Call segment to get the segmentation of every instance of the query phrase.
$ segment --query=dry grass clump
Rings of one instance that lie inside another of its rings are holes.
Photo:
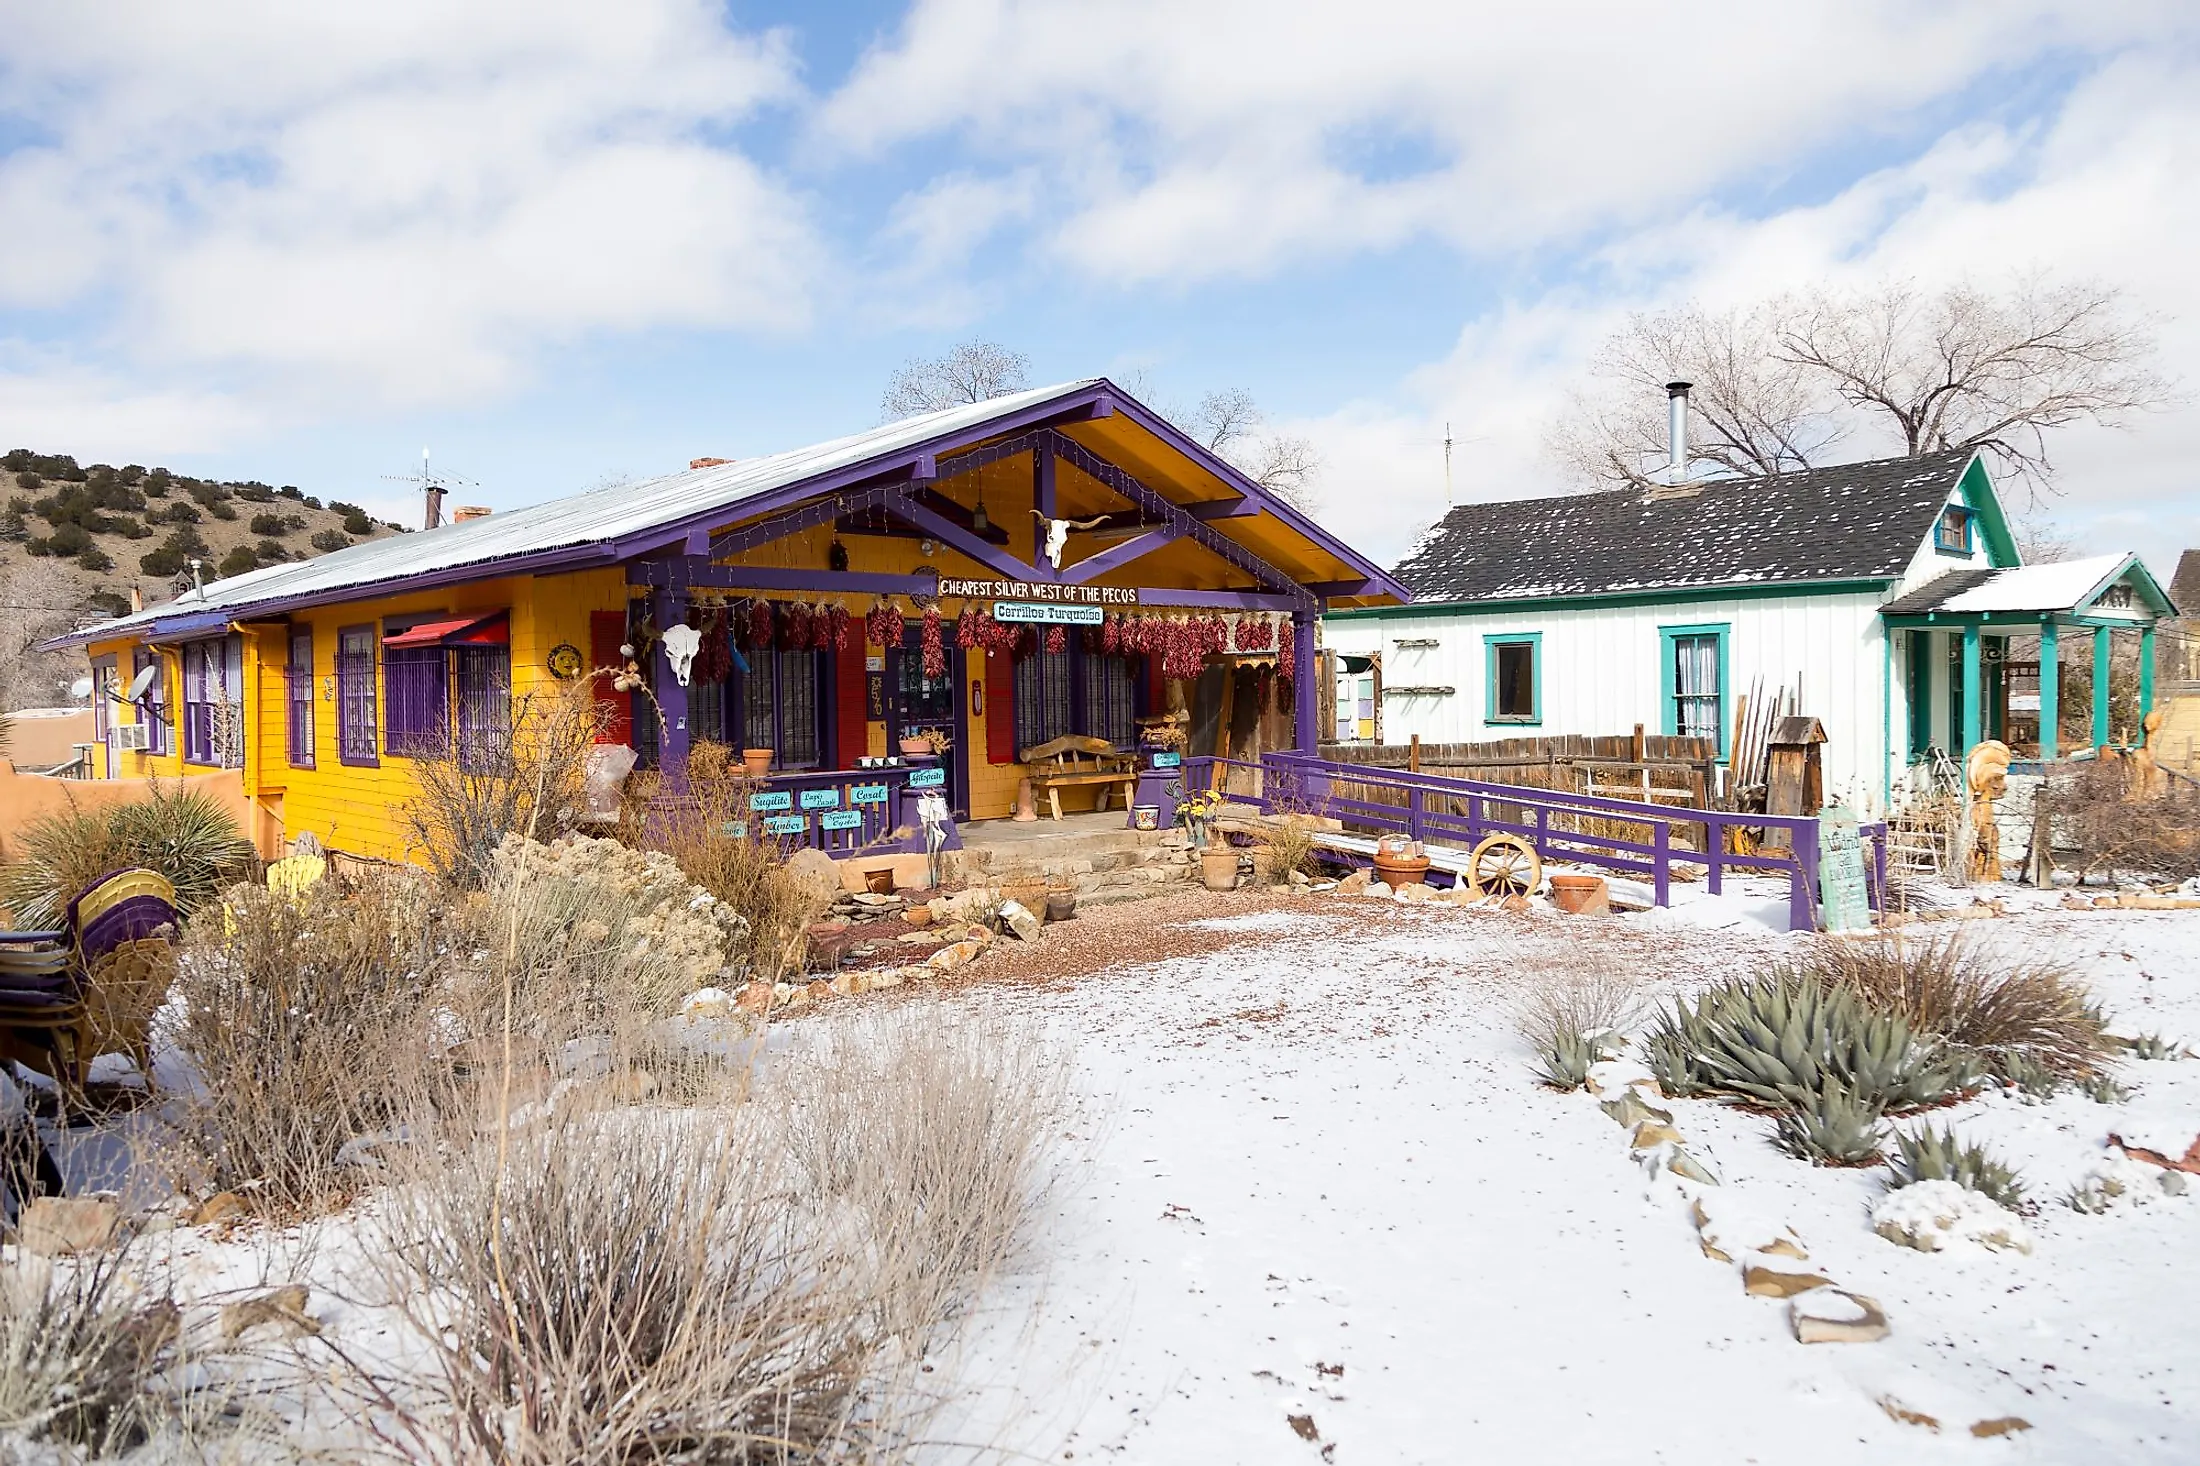
[[[508,1463],[896,1460],[932,1403],[918,1382],[923,1359],[1023,1230],[1045,1169],[1042,1144],[1060,1096],[1045,1065],[1011,1034],[937,1034],[908,1019],[852,1032],[765,1073],[753,1098],[727,1085],[679,1107],[622,1105],[612,1085],[570,1091],[560,1103],[514,1106],[494,1076],[398,1160],[375,1253],[433,1355],[451,1459]]]
[[[174,1035],[177,1052],[193,1069],[194,1089],[183,1102],[193,1161],[212,1190],[245,1190],[270,1209],[294,1212],[341,1200],[355,1190],[359,1176],[338,1163],[347,1142],[388,1132],[410,1077],[433,1047],[430,1013],[439,937],[425,880],[394,871],[346,889],[328,878],[292,898],[250,886],[236,888],[188,924],[174,992],[181,1013]]]
[[[9,837],[13,859],[0,872],[0,899],[21,929],[51,929],[61,925],[68,902],[101,875],[126,866],[143,866],[163,874],[174,884],[178,909],[187,916],[214,898],[221,888],[252,869],[257,855],[230,813],[202,790],[151,783],[146,799],[87,809],[70,802],[66,808],[31,821]]]
[[[2076,851],[2079,875],[2102,873],[2112,878],[2119,872],[2177,881],[2200,874],[2200,784],[2164,773],[2137,757],[2087,760],[2045,782],[2035,796],[2043,808],[2057,848]]]
[[[1546,964],[1525,966],[1525,981],[1513,1003],[1514,1028],[1533,1053],[1537,1076],[1546,1084],[1565,1091],[1586,1083],[1588,1069],[1601,1055],[1600,1037],[1624,1031],[1640,1020],[1647,1008],[1641,990],[1627,974],[1605,967]]]
[[[1932,937],[1884,935],[1869,941],[1827,941],[1817,944],[1801,969],[1823,983],[1852,990],[1871,1008],[1902,1016],[1916,1035],[1933,1038],[1976,1056],[2001,1078],[2017,1079],[2039,1069],[2070,1082],[2090,1076],[2103,1059],[2102,1022],[2089,993],[2067,964],[2042,956],[2004,954],[1959,931]]]
[[[410,845],[442,880],[461,889],[476,889],[491,877],[497,850],[512,835],[548,840],[573,827],[584,808],[584,782],[590,752],[608,722],[608,710],[595,699],[591,679],[582,678],[529,691],[512,698],[510,729],[501,735],[479,735],[474,745],[427,750],[412,761],[421,790],[402,808]]]
[[[749,796],[764,784],[747,776],[725,746],[702,741],[692,748],[681,781],[682,794],[661,796],[645,820],[637,843],[671,857],[690,879],[747,921],[747,931],[732,956],[759,978],[771,982],[802,970],[808,924],[814,915],[814,900],[786,870],[790,848],[764,833],[761,819],[751,811]]]
[[[66,1443],[99,1458],[140,1445],[180,1412],[179,1392],[168,1376],[184,1363],[179,1312],[171,1300],[140,1298],[124,1283],[124,1255],[118,1251],[76,1264],[53,1265],[26,1255],[0,1270],[0,1429],[30,1440]]]

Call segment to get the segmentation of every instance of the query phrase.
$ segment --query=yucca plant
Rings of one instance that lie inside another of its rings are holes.
[[[2024,1050],[1994,1056],[1991,1065],[1995,1078],[2016,1088],[2029,1099],[2050,1099],[2065,1087],[2065,1078]]]
[[[2021,1178],[2011,1167],[1989,1154],[1982,1145],[1962,1143],[1951,1129],[1923,1128],[1913,1134],[1897,1133],[1892,1185],[1896,1188],[1928,1180],[1950,1180],[2013,1210],[2020,1206],[2025,1196]]]
[[[2081,1089],[2087,1098],[2104,1105],[2119,1104],[2130,1098],[2131,1090],[2106,1073],[2100,1073],[2081,1083]]]
[[[1776,1121],[1778,1143],[1792,1155],[1821,1165],[1866,1166],[1880,1160],[1882,1105],[1871,1097],[1861,1096],[1836,1081],[1829,1081],[1816,1091],[1792,1094]]]
[[[29,822],[12,841],[14,859],[0,871],[0,898],[23,929],[48,929],[61,924],[68,901],[99,876],[123,866],[143,866],[160,872],[175,885],[179,910],[188,916],[250,870],[255,854],[230,813],[205,791],[153,784],[145,800],[90,809],[74,805]]]
[[[1550,1087],[1564,1091],[1580,1088],[1587,1080],[1589,1068],[1599,1060],[1598,1045],[1588,1036],[1571,1029],[1548,1033],[1536,1047],[1534,1069],[1539,1079]]]
[[[2119,1040],[2135,1058],[2147,1061],[2174,1061],[2183,1057],[2183,1048],[2181,1044],[2157,1032],[2138,1036],[2128,1040]]]

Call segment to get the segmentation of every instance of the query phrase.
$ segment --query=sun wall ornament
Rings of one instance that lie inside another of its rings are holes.
[[[551,649],[547,659],[547,669],[553,677],[559,680],[571,680],[579,675],[583,668],[583,660],[579,649],[571,643],[561,643]]]

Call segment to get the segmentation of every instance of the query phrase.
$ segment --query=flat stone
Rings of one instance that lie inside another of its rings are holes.
[[[735,1000],[737,1011],[758,1016],[768,1011],[773,1001],[773,991],[771,986],[760,981],[754,981],[744,986]]]
[[[933,953],[925,965],[935,971],[950,972],[965,965],[979,955],[983,948],[981,943],[968,939],[942,947]]]
[[[1343,894],[1355,894],[1366,890],[1370,882],[1370,872],[1359,870],[1350,873],[1336,884],[1336,889]]]
[[[847,930],[851,924],[847,919],[836,919],[811,923],[807,928],[808,935],[814,938],[829,938]]]
[[[237,1340],[253,1330],[265,1328],[281,1336],[319,1335],[321,1324],[306,1312],[309,1291],[304,1285],[292,1284],[277,1288],[264,1295],[224,1306],[219,1315],[220,1332],[225,1340]]]
[[[1745,1293],[1754,1296],[1787,1299],[1812,1290],[1831,1286],[1832,1280],[1816,1273],[1781,1270],[1754,1263],[1744,1268]]]
[[[235,1192],[223,1190],[197,1205],[189,1214],[188,1221],[193,1225],[205,1226],[214,1225],[250,1214],[250,1208],[244,1199]]]
[[[1891,1331],[1885,1314],[1875,1299],[1827,1286],[1789,1299],[1789,1321],[1796,1340],[1806,1344],[1831,1342],[1862,1343],[1884,1340]]]
[[[113,1241],[119,1224],[119,1209],[115,1201],[102,1198],[76,1197],[35,1197],[28,1202],[17,1219],[17,1242],[24,1250],[45,1256],[62,1256],[103,1250]]]
[[[1652,1120],[1645,1120],[1637,1125],[1630,1142],[1632,1149],[1640,1151],[1667,1144],[1676,1145],[1682,1143],[1683,1137],[1673,1126]]]
[[[723,1018],[731,1015],[734,1010],[734,998],[722,989],[710,987],[697,990],[683,1000],[678,1011],[681,1017],[696,1018]]]
[[[907,904],[904,898],[896,895],[869,892],[855,893],[851,898],[856,905],[877,909],[903,906]]]
[[[1634,1088],[1628,1088],[1617,1099],[1605,1102],[1599,1108],[1623,1128],[1633,1129],[1647,1120],[1670,1126],[1674,1118],[1670,1112],[1651,1106]]]
[[[904,985],[913,976],[920,977],[927,974],[928,969],[920,966],[913,967],[905,966],[873,972],[870,976],[870,987],[874,990],[895,988]]]
[[[1021,903],[1011,900],[1003,903],[1000,909],[1000,916],[1007,929],[1022,941],[1035,942],[1040,939],[1043,924],[1040,918]]]
[[[902,934],[895,939],[902,944],[936,946],[948,940],[946,934],[930,930],[920,930]]]
[[[1975,1422],[1968,1430],[1974,1437],[1991,1438],[2027,1431],[2033,1428],[2029,1422],[2020,1417],[2007,1416]]]

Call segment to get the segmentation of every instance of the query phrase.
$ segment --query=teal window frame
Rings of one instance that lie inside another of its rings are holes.
[[[1718,757],[1725,758],[1729,750],[1729,715],[1732,704],[1730,668],[1731,622],[1660,626],[1659,694],[1661,709],[1662,732],[1668,736],[1679,736],[1677,674],[1677,644],[1684,639],[1709,636],[1715,638],[1717,651],[1718,705],[1716,749]]]
[[[1485,634],[1485,693],[1483,722],[1485,726],[1537,726],[1542,723],[1544,710],[1541,646],[1542,635],[1540,631]],[[1530,649],[1532,712],[1528,715],[1500,715],[1497,711],[1497,679],[1498,647],[1509,645],[1527,645]]]
[[[1933,542],[1936,553],[1947,556],[1968,558],[1975,554],[1978,512],[1969,505],[1945,504],[1935,522],[1933,533]],[[1962,514],[1962,543],[1959,547],[1943,543],[1942,527],[1950,513]]]

